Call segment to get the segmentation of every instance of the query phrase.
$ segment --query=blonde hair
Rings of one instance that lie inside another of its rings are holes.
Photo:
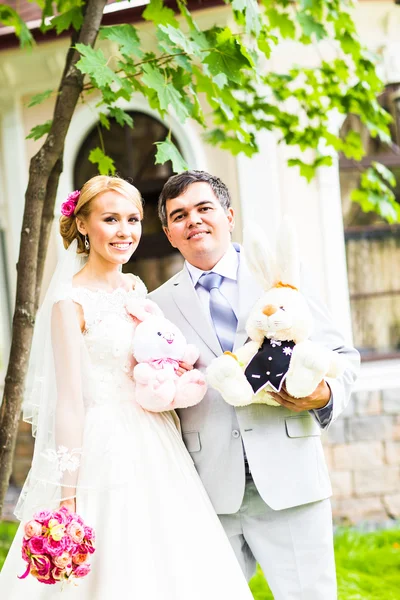
[[[84,220],[89,217],[93,200],[100,194],[109,191],[114,191],[120,194],[128,200],[132,201],[138,210],[141,218],[143,218],[143,211],[142,198],[140,192],[131,184],[121,178],[108,176],[98,175],[87,181],[82,187],[78,201],[73,214],[69,217],[62,215],[60,218],[60,233],[63,239],[64,248],[68,248],[75,238],[77,239],[78,245],[77,253],[86,253],[85,246],[85,236],[78,231],[76,220],[76,216]]]

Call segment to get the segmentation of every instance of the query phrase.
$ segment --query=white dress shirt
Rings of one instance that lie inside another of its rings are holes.
[[[204,271],[196,267],[185,261],[185,265],[190,275],[192,282],[200,301],[204,311],[212,325],[210,309],[210,294],[205,288],[197,284],[201,276],[205,273],[214,272],[224,277],[220,287],[220,291],[225,297],[231,306],[238,320],[239,300],[239,294],[237,282],[237,278],[239,263],[239,254],[235,249],[234,245],[230,244],[227,251],[217,264],[209,271]]]

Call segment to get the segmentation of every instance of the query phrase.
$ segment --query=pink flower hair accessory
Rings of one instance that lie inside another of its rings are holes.
[[[61,208],[61,212],[63,216],[69,217],[73,216],[76,207],[80,196],[80,192],[79,190],[75,190],[69,194],[65,202],[62,203]]]

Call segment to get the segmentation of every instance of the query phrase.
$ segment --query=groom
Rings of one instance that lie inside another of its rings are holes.
[[[335,600],[337,596],[330,501],[331,487],[320,440],[321,431],[329,426],[347,405],[359,362],[358,351],[346,346],[321,305],[304,290],[313,314],[316,327],[312,339],[346,356],[348,367],[340,379],[321,381],[314,393],[305,398],[295,399],[282,390],[275,398],[281,406],[253,405],[236,409],[224,402],[219,394],[210,388],[200,405],[179,411],[184,441],[245,574],[250,578],[258,561],[276,600]],[[262,291],[249,271],[239,246],[231,244],[231,233],[234,227],[234,215],[228,190],[219,178],[202,171],[188,171],[171,177],[164,186],[159,201],[159,216],[170,243],[181,252],[185,259],[184,269],[151,294],[151,298],[182,331],[188,341],[200,349],[200,357],[196,367],[204,369],[222,352],[220,339],[235,350],[246,342],[245,323],[250,310]],[[210,304],[210,288],[216,285],[224,317],[221,324]]]

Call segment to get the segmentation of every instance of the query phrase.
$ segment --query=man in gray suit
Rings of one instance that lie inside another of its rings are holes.
[[[321,305],[302,286],[316,323],[312,339],[346,356],[348,367],[339,379],[322,381],[311,396],[297,400],[283,390],[274,396],[281,406],[277,407],[256,404],[236,409],[224,402],[219,394],[211,388],[200,405],[179,411],[184,441],[245,573],[250,578],[254,572],[256,561],[260,564],[276,600],[333,600],[337,597],[330,500],[331,486],[320,440],[321,431],[328,428],[347,405],[359,362],[358,351],[346,346]],[[200,358],[195,366],[204,370],[222,351],[210,310],[210,292],[198,281],[204,273],[214,272],[222,276],[219,290],[235,315],[236,331],[232,331],[233,351],[246,342],[245,324],[250,310],[262,291],[249,271],[240,247],[231,243],[231,233],[234,227],[234,216],[228,189],[218,178],[202,171],[189,171],[170,178],[163,188],[159,203],[159,214],[169,242],[185,257],[184,269],[150,295],[169,319],[179,326],[188,341],[200,349]]]

